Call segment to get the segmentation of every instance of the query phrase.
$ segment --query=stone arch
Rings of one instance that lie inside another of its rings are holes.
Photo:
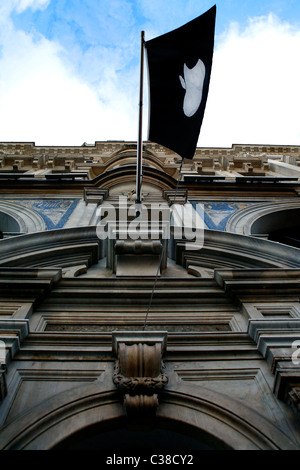
[[[137,148],[133,146],[132,148],[128,148],[119,150],[107,160],[107,165],[105,171],[108,171],[115,168],[130,165],[136,165],[137,153]],[[143,164],[146,166],[153,167],[161,171],[164,171],[164,167],[161,158],[157,157],[152,151],[151,153],[148,149],[143,151]]]
[[[0,230],[2,233],[18,233],[22,230],[21,229],[20,225],[16,219],[13,215],[8,213],[8,211],[2,210],[0,212]]]
[[[7,267],[11,266],[30,267],[64,267],[84,264],[88,266],[98,262],[100,256],[101,242],[97,236],[95,227],[79,227],[68,229],[61,229],[44,231],[22,235],[18,237],[18,242],[16,245],[14,237],[8,238],[1,241],[0,248],[0,266]]]
[[[35,232],[46,230],[46,226],[41,216],[36,212],[16,202],[9,201],[4,199],[0,204],[0,230],[3,232],[26,233]]]
[[[300,248],[300,207],[295,207],[293,208],[280,208],[275,211],[266,213],[254,221],[251,227],[251,234],[257,236],[261,235],[266,237],[270,240],[279,242],[287,245],[291,245]]]
[[[136,177],[136,165],[128,165],[120,167],[116,167],[110,170],[105,171],[105,172],[98,176],[92,181],[94,185],[110,191],[112,187],[116,187],[125,183],[132,182],[135,187]],[[143,184],[146,183],[150,184],[155,187],[161,191],[169,189],[176,189],[176,179],[166,173],[165,172],[153,167],[144,167],[143,180]]]
[[[210,230],[204,230],[203,246],[190,248],[192,243],[186,244],[186,240],[170,238],[169,256],[178,264],[188,269],[189,266],[201,266],[212,269],[225,267],[236,268],[300,268],[300,252],[297,248],[281,245],[279,251],[277,243],[264,240],[254,237],[247,237],[242,235]],[[104,256],[103,246],[104,242],[97,237],[97,226],[92,226],[53,230],[38,233],[27,234],[19,237],[17,247],[12,238],[0,241],[0,266],[22,266],[33,267],[52,266],[61,267],[85,264],[89,266],[98,262],[100,258]]]
[[[280,228],[283,226],[290,227],[299,219],[300,211],[300,206],[299,202],[284,202],[251,204],[246,208],[237,212],[230,217],[226,225],[225,231],[248,235],[263,236],[267,238],[267,236],[270,232]]]
[[[229,397],[217,392],[184,384],[178,384],[176,388],[171,386],[160,395],[160,405],[157,412],[157,428],[173,429],[177,430],[184,429],[191,438],[203,443],[213,449],[254,450],[296,450],[296,446],[285,434],[262,415]],[[96,426],[98,431],[102,432],[106,430],[117,429],[126,419],[121,397],[117,391],[97,381],[95,383],[69,390],[56,395],[25,413],[3,428],[0,434],[0,449],[5,450],[49,450],[54,449],[72,436],[76,438],[76,433],[80,433],[92,426]]]
[[[298,268],[300,264],[300,250],[291,246],[281,245],[278,249],[278,243],[254,237],[248,237],[243,235],[213,230],[204,230],[203,243],[198,248],[196,242],[194,246],[185,240],[172,240],[169,256],[176,260],[177,264],[181,265],[187,269],[191,266],[212,269],[221,269],[225,268],[234,269],[249,269],[258,268],[262,269],[275,268]]]

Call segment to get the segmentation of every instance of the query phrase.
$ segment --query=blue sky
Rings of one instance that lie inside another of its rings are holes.
[[[198,146],[231,147],[232,143],[300,145],[300,128],[299,121],[300,97],[299,89],[300,77],[300,0],[164,0],[59,0],[0,0],[0,141],[33,141],[38,145],[80,145],[84,142],[93,143],[99,140],[136,140],[138,125],[138,103],[140,32],[144,29],[147,40],[176,28],[198,16],[216,4],[217,13],[215,50],[209,97]],[[144,133],[142,138],[147,139],[147,79],[145,79]]]

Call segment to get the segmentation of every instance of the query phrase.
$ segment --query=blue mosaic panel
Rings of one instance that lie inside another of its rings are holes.
[[[80,200],[81,199],[13,199],[9,202],[17,203],[28,208],[37,212],[43,219],[45,223],[48,230],[58,229],[63,228],[66,223],[76,207]]]
[[[206,225],[209,229],[223,231],[225,230],[226,224],[230,217],[236,212],[247,207],[250,203],[234,202],[236,203],[224,202],[211,202],[206,201],[202,202],[198,201],[190,201],[194,208],[197,208],[196,204],[200,202],[203,207],[204,205],[204,221]]]

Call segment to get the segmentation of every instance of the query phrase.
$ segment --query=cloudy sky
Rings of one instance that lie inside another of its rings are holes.
[[[198,146],[231,147],[232,143],[300,145],[300,0],[294,0],[31,0],[0,0],[0,141],[32,141],[39,145],[78,145],[106,140],[136,140],[138,132],[138,106],[140,34],[144,29],[146,40],[168,32],[199,16],[215,4],[217,8],[215,47],[210,89],[205,115]],[[145,78],[144,137],[147,141],[147,78]]]

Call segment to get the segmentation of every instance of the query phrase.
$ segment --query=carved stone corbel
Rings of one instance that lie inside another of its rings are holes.
[[[153,417],[159,404],[158,395],[163,388],[168,383],[168,379],[165,373],[162,358],[166,348],[167,332],[138,332],[115,332],[112,337],[113,341],[113,351],[117,358],[113,379],[114,383],[124,396],[124,405],[128,416],[134,419],[139,418],[141,422],[147,417]]]

